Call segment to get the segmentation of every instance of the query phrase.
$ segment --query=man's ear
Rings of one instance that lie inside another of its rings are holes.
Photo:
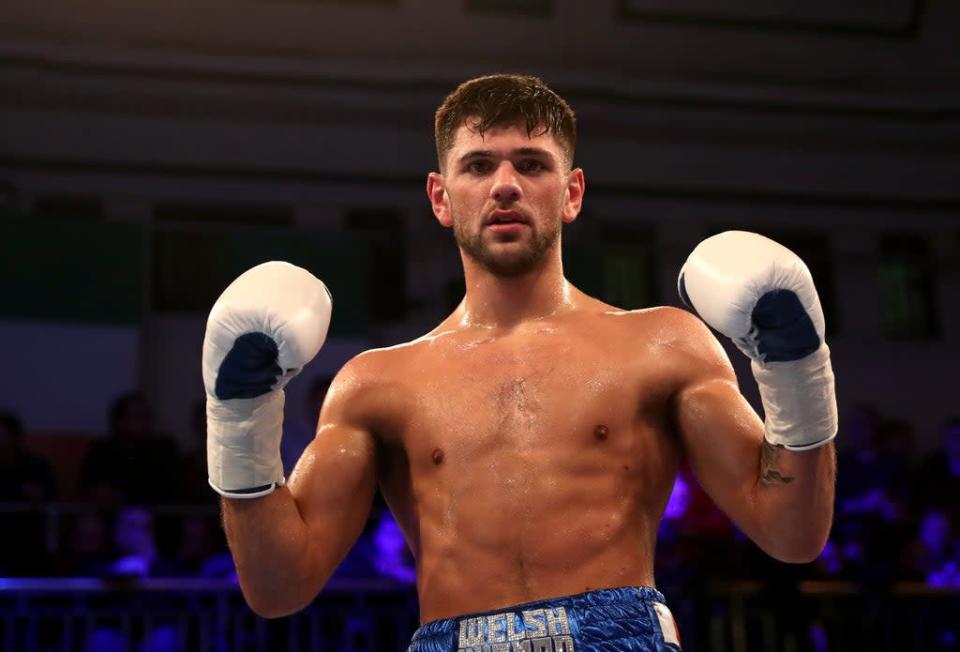
[[[583,200],[585,189],[585,181],[583,172],[581,168],[575,168],[569,173],[568,178],[567,187],[565,191],[565,200],[562,213],[562,218],[564,223],[571,223],[576,219],[582,207]]]
[[[426,190],[434,215],[441,225],[448,228],[452,226],[452,219],[448,196],[444,186],[444,180],[442,174],[435,172],[430,172],[427,179]]]

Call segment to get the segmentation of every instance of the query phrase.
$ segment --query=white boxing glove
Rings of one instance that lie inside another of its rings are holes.
[[[753,373],[758,383],[765,412],[765,436],[770,443],[794,450],[812,449],[830,442],[837,434],[837,408],[829,350],[824,340],[825,324],[820,302],[809,271],[801,259],[784,246],[759,234],[737,231],[729,231],[708,238],[699,244],[689,256],[680,273],[678,284],[682,299],[710,326],[732,339],[739,349],[751,358]]]
[[[242,274],[227,287],[215,303],[208,318],[203,346],[203,376],[207,397],[207,448],[209,483],[220,495],[233,498],[250,498],[266,495],[285,482],[279,448],[282,430],[284,396],[283,387],[316,355],[326,338],[332,310],[331,297],[325,285],[308,271],[285,262],[271,261],[254,267]]]

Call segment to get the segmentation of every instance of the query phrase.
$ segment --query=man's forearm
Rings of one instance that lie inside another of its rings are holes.
[[[265,496],[253,499],[222,499],[223,520],[227,538],[236,566],[243,594],[252,610],[264,617],[279,617],[298,611],[309,603],[322,586],[332,569],[323,568],[324,564],[314,557],[309,541],[309,532],[288,489],[284,486]]]
[[[767,553],[781,561],[803,563],[811,561],[819,555],[825,544],[832,524],[836,470],[835,446],[832,442],[811,450],[791,451],[764,441],[761,447],[757,482],[754,488],[755,504],[764,535],[762,546]]]

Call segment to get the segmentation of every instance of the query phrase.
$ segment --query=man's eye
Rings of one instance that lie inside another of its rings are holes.
[[[528,173],[541,171],[546,168],[541,161],[534,159],[523,159],[518,163],[517,168],[520,172]]]
[[[485,160],[474,160],[467,164],[467,171],[474,174],[483,174],[489,172],[491,168],[490,162]]]

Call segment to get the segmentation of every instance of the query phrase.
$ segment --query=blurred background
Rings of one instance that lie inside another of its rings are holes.
[[[842,422],[837,521],[824,555],[811,565],[788,566],[769,561],[713,507],[686,471],[680,476],[661,531],[656,573],[689,650],[960,650],[960,384],[960,4],[953,0],[608,0],[135,0],[5,0],[0,6],[0,550],[0,650],[401,650],[418,622],[411,562],[395,524],[379,499],[364,534],[327,589],[300,615],[268,622],[255,617],[242,602],[205,471],[200,352],[206,311],[231,278],[255,263],[280,258],[305,266],[325,280],[336,298],[331,337],[316,360],[289,386],[283,456],[289,468],[309,438],[329,379],[347,359],[366,348],[402,342],[428,331],[460,301],[464,287],[453,237],[433,219],[424,192],[426,173],[436,168],[431,118],[437,105],[459,82],[482,73],[519,72],[540,75],[573,105],[580,123],[576,163],[586,170],[585,212],[564,236],[565,270],[579,288],[625,308],[678,303],[674,281],[685,256],[704,236],[733,227],[759,231],[791,247],[809,263],[823,301],[837,377]],[[759,410],[757,391],[743,357],[731,352],[745,393]]]

